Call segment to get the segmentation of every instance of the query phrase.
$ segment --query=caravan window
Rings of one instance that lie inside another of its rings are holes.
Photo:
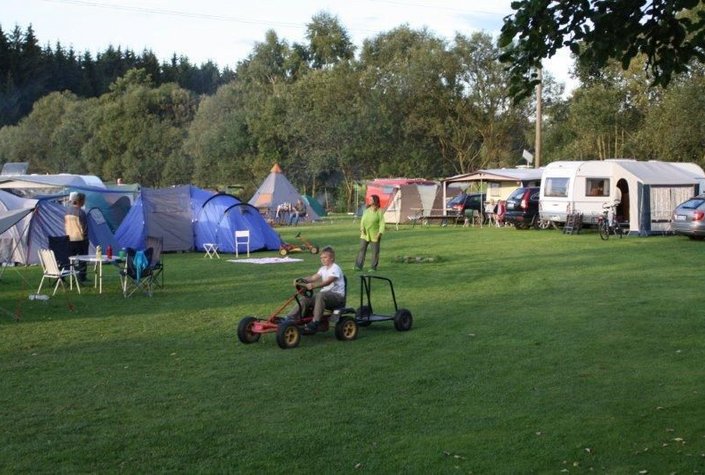
[[[545,188],[544,195],[552,197],[568,197],[568,190],[569,178],[549,177],[545,179]]]
[[[585,188],[586,192],[586,196],[596,196],[605,197],[610,195],[609,179],[608,178],[586,178],[586,183]]]

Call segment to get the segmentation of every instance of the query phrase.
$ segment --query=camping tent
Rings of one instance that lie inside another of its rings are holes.
[[[294,205],[302,196],[289,181],[283,173],[278,164],[275,164],[268,175],[250,200],[249,204],[262,211],[267,213],[269,219],[274,220],[277,218],[277,208],[281,205],[288,203]],[[304,201],[306,203],[307,213],[304,220],[310,221],[319,219],[319,215],[308,202]]]
[[[389,178],[379,179],[379,178],[367,183],[365,199],[365,203],[369,203],[371,195],[377,195],[380,199],[380,208],[385,209],[401,185],[415,184],[428,185],[437,185],[436,182],[418,178]]]
[[[115,238],[121,247],[144,248],[147,236],[163,237],[163,251],[189,251],[194,249],[192,221],[191,185],[185,185],[169,188],[154,189],[150,188],[143,188],[135,202],[115,233]]]
[[[443,210],[443,202],[440,184],[419,184],[404,184],[396,186],[393,194],[384,213],[385,223],[400,224],[411,222],[417,217],[422,216],[430,216],[433,210],[440,214]]]
[[[219,250],[226,252],[234,252],[234,231],[247,229],[251,231],[251,250],[265,249],[270,250],[279,250],[280,240],[278,236],[265,221],[256,209],[248,205],[244,206],[233,195],[219,194],[188,185],[159,189],[143,188],[135,203],[115,234],[115,238],[121,247],[144,248],[147,236],[163,237],[163,251],[188,251],[196,249],[202,249],[205,242],[218,243]]]
[[[194,230],[196,248],[203,249],[205,243],[214,243],[218,245],[218,251],[235,253],[234,240],[234,232],[240,230],[250,230],[250,250],[278,250],[281,244],[281,240],[275,231],[269,226],[256,208],[249,204],[240,202],[235,196],[222,193],[210,196],[195,213]],[[239,245],[239,252],[246,252],[244,245]]]
[[[308,207],[312,208],[319,217],[324,217],[328,215],[326,211],[317,199],[309,195],[305,194],[301,197],[307,203]]]
[[[49,236],[57,236],[64,235],[64,217],[66,213],[66,208],[61,202],[66,196],[62,195],[38,199],[24,198],[0,190],[0,211],[7,211],[21,209],[30,209],[34,211],[28,214],[3,234],[0,243],[4,249],[9,248],[13,250],[7,260],[23,264],[35,264],[39,263],[37,253],[39,249],[48,247]],[[93,250],[96,244],[117,246],[116,241],[99,214],[94,212],[87,212],[89,239]]]

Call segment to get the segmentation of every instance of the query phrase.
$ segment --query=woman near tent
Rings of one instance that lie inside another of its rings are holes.
[[[361,218],[360,223],[361,238],[359,251],[355,265],[355,270],[361,271],[364,264],[367,248],[371,243],[373,252],[371,266],[369,270],[373,272],[377,270],[381,239],[385,229],[384,213],[380,208],[380,199],[378,195],[371,195],[370,201]]]

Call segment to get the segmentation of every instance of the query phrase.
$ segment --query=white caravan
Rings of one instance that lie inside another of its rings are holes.
[[[602,161],[556,161],[546,166],[541,179],[540,214],[542,219],[564,224],[568,213],[582,213],[584,224],[594,224],[602,213],[604,204],[618,203],[615,211],[619,221],[629,224],[629,232],[645,235],[669,231],[671,213],[676,206],[705,188],[705,173],[697,164],[653,161],[641,162],[631,159],[609,159]]]

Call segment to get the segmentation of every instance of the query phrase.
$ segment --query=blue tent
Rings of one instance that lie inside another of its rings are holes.
[[[66,213],[66,206],[60,202],[65,198],[65,194],[35,199],[18,197],[0,190],[0,211],[27,208],[34,210],[7,230],[7,234],[2,237],[8,241],[2,244],[12,249],[12,255],[8,256],[12,261],[24,264],[38,264],[38,249],[49,247],[49,236],[56,236],[65,235],[64,224],[64,217]],[[99,212],[91,210],[87,214],[90,248],[90,253],[94,252],[95,246],[100,244],[105,249],[108,245],[117,246],[112,233]]]
[[[226,252],[234,252],[234,231],[247,229],[251,231],[250,250],[278,250],[281,242],[279,237],[264,220],[256,209],[249,206],[244,206],[232,195],[219,194],[188,185],[169,188],[157,189],[143,188],[129,212],[115,233],[115,237],[122,247],[144,248],[147,236],[163,237],[164,251],[178,251],[203,250],[203,243],[210,242],[218,244],[219,250]]]
[[[201,207],[195,214],[194,230],[196,247],[203,250],[203,243],[217,243],[219,251],[235,253],[234,232],[238,230],[250,230],[250,250],[278,250],[281,244],[280,237],[266,222],[257,209],[247,203],[243,203],[234,196],[220,193],[212,195],[202,203]],[[238,252],[246,252],[245,246],[240,245]]]

